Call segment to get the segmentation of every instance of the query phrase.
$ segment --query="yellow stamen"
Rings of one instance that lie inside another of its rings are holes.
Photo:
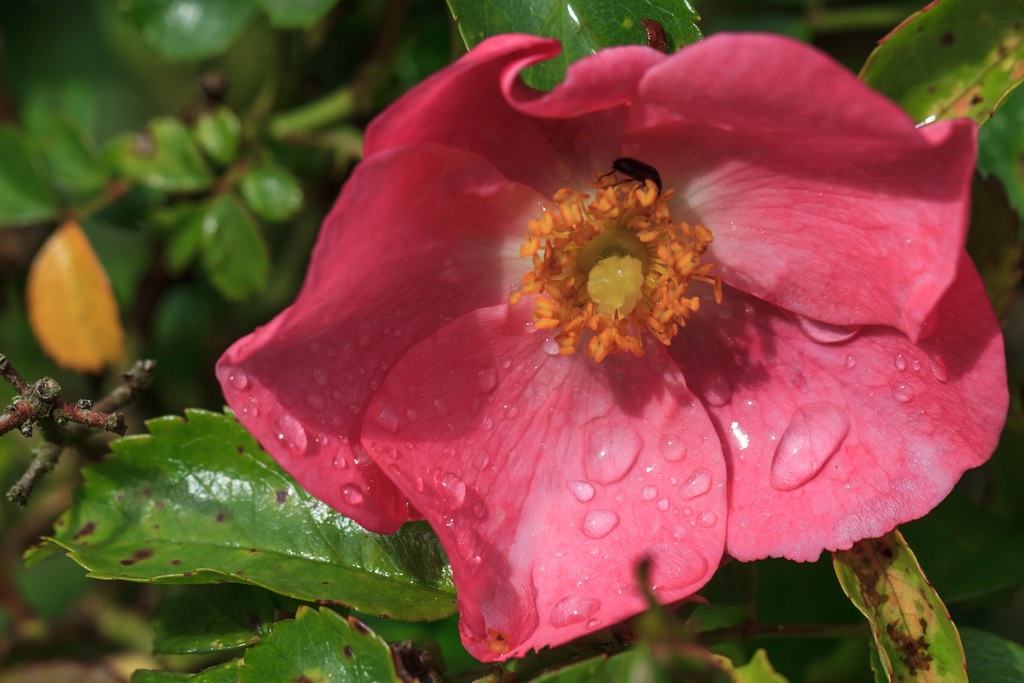
[[[693,280],[713,286],[716,301],[721,303],[721,280],[708,275],[713,266],[700,261],[713,238],[706,226],[672,222],[667,202],[673,195],[672,189],[659,193],[654,181],[622,183],[611,172],[598,176],[592,196],[561,188],[553,197],[555,206],[531,222],[519,255],[532,260],[533,270],[523,275],[521,291],[511,294],[510,301],[516,304],[523,295],[538,294],[534,301],[535,327],[554,331],[560,354],[574,354],[585,334],[590,334],[587,353],[597,361],[626,351],[643,356],[642,330],[646,329],[654,338],[667,346],[688,318],[699,309],[699,297],[685,296]]]

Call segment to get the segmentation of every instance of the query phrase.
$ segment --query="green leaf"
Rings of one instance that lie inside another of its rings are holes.
[[[1012,94],[1000,110],[979,132],[979,151],[978,166],[985,175],[996,175],[1002,182],[1012,205],[1020,216],[1024,216],[1024,91]]]
[[[171,192],[192,192],[204,190],[211,186],[214,178],[185,125],[178,119],[171,117],[161,117],[150,122],[145,132],[134,137],[128,145],[121,143],[114,152],[125,175],[131,179],[153,189]]]
[[[270,22],[273,26],[284,28],[308,27],[320,20],[337,4],[340,0],[251,0],[268,14]]]
[[[37,145],[47,166],[52,183],[57,189],[67,192],[81,194],[94,192],[102,188],[109,179],[109,174],[101,160],[98,148],[79,123],[62,114],[54,114],[39,120],[32,130]]]
[[[222,585],[178,587],[176,591],[165,594],[161,601],[159,611],[154,622],[155,634],[153,648],[154,654],[202,654],[235,649],[248,646],[269,634],[277,604],[274,594],[252,586],[226,584]]]
[[[0,157],[3,161],[0,165],[0,227],[13,227],[35,223],[55,218],[58,212],[58,207],[48,187],[38,173],[20,132],[8,126],[2,126],[0,130]]]
[[[969,627],[960,630],[971,678],[974,683],[1024,681],[1024,647],[1018,644],[988,632]]]
[[[237,198],[230,194],[223,194],[212,199],[193,221],[193,226],[187,229],[194,231],[198,223],[201,242],[203,265],[212,283],[224,298],[234,300],[245,299],[265,289],[270,269],[268,250],[258,227],[247,213],[241,207]]]
[[[237,683],[238,677],[238,670],[242,660],[232,660],[204,670],[194,675],[174,672],[149,670],[137,670],[132,674],[131,683],[197,683]]]
[[[1002,0],[944,0],[934,2],[907,19],[885,38],[869,57],[859,75],[867,84],[897,102],[918,122],[964,116],[983,124],[1000,105],[1007,94],[1019,85],[1024,74],[1024,25],[1021,21],[1021,3]]]
[[[223,106],[211,111],[203,112],[198,118],[194,127],[194,136],[197,142],[210,158],[222,166],[227,166],[235,157],[239,149],[241,125],[239,119],[231,109]]]
[[[266,163],[251,170],[242,177],[240,183],[241,194],[250,208],[261,218],[268,221],[277,222],[286,220],[295,214],[301,207],[303,200],[303,193],[298,179],[286,169],[276,164]]]
[[[870,623],[879,654],[891,680],[911,680],[923,683],[968,683],[964,665],[964,654],[957,631],[943,603],[924,575],[915,557],[898,531],[892,531],[883,538],[859,540],[850,550],[833,552],[835,570],[844,591]]]
[[[671,51],[702,38],[696,23],[700,17],[687,0],[580,0],[569,3],[559,0],[539,0],[527,4],[519,0],[447,0],[466,47],[471,48],[486,38],[497,34],[519,32],[558,38],[562,43],[562,53],[554,59],[529,68],[524,73],[524,79],[535,88],[549,90],[563,80],[567,65],[606,47],[618,45],[647,44],[646,32],[640,19],[652,20],[662,24]]]
[[[776,672],[769,660],[767,653],[764,649],[759,649],[746,665],[736,668],[733,674],[736,683],[787,683],[787,679]]]
[[[359,621],[351,617],[346,619],[328,608],[313,609],[301,605],[295,619],[277,622],[271,635],[246,652],[243,663],[238,672],[238,683],[293,683],[300,681],[319,683],[335,680],[357,683],[363,681],[370,683],[399,683],[388,644]]]
[[[453,613],[455,597],[448,566],[439,542],[425,523],[408,523],[394,535],[371,534],[310,496],[283,471],[233,417],[192,409],[185,420],[171,416],[148,421],[151,434],[127,437],[112,443],[113,454],[102,463],[83,468],[84,484],[74,494],[75,504],[57,521],[51,541],[65,548],[73,559],[98,578],[185,584],[228,582],[249,583],[302,600],[336,601],[366,612],[408,620],[440,619]]]
[[[205,0],[198,2],[191,0],[126,0],[120,5],[128,18],[141,33],[146,43],[164,58],[170,61],[197,61],[218,55],[225,51],[246,27],[254,15],[256,9],[251,0]]]
[[[971,220],[967,243],[968,252],[981,274],[988,295],[999,318],[1005,319],[1016,296],[1021,277],[1020,270],[1022,247],[1019,236],[1021,221],[1009,203],[1006,191],[998,178],[992,176],[985,178],[976,173],[972,185]]]

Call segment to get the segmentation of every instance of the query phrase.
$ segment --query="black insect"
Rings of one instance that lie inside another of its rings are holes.
[[[615,159],[612,163],[613,172],[617,172],[631,179],[638,181],[642,183],[649,179],[655,183],[660,196],[662,189],[662,182],[658,171],[653,166],[632,158],[623,157]]]

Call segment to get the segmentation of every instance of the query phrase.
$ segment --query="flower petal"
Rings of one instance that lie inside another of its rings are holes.
[[[365,405],[395,362],[408,347],[469,310],[507,300],[523,269],[518,254],[527,215],[543,199],[524,186],[513,184],[477,155],[433,145],[413,145],[379,154],[359,165],[323,226],[302,291],[294,304],[270,323],[235,343],[220,360],[216,369],[228,402],[242,422],[307,490],[372,531],[393,532],[410,515],[403,497],[357,445]]]
[[[720,34],[686,48],[647,73],[639,90],[625,152],[657,167],[666,185],[677,190],[681,218],[706,224],[716,238],[707,256],[725,282],[781,307],[832,324],[886,325],[899,328],[915,340],[930,312],[954,278],[969,219],[970,185],[976,150],[976,126],[965,118],[918,128],[894,103],[874,92],[825,55],[801,43],[777,36]]]
[[[881,536],[896,525],[921,516],[941,501],[966,469],[982,464],[995,448],[1008,404],[1002,337],[976,270],[964,253],[957,280],[940,303],[926,337],[916,345],[888,327],[838,328],[788,316],[766,303],[727,289],[723,307],[703,306],[671,349],[690,385],[702,395],[722,440],[730,472],[729,553],[741,561],[781,555],[796,560],[815,560],[824,549],[847,548],[861,538]]]
[[[665,58],[659,52],[635,46],[606,50],[570,66],[565,80],[550,94],[532,90],[523,84],[518,73],[529,65],[557,56],[561,49],[557,40],[514,34],[493,37],[483,42],[449,68],[440,71],[412,89],[373,121],[366,131],[364,150],[366,158],[391,147],[418,142],[435,142],[475,152],[487,158],[510,178],[530,185],[548,196],[565,185],[585,189],[596,173],[608,171],[612,160],[621,155],[621,137],[627,114],[626,108],[643,72]]]
[[[718,567],[725,531],[725,470],[718,443],[704,409],[684,385],[675,366],[659,348],[641,359],[627,354],[598,364],[583,356],[561,356],[542,332],[528,333],[529,306],[497,306],[465,315],[411,349],[397,364],[370,405],[362,440],[368,451],[437,531],[450,559],[458,592],[464,642],[476,658],[489,660],[521,655],[531,648],[559,644],[642,611],[646,603],[636,587],[635,564],[643,558],[651,558],[654,593],[665,603],[681,599],[701,587]]]

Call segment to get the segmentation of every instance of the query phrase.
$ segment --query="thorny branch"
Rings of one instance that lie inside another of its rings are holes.
[[[0,435],[17,428],[26,436],[31,436],[35,425],[43,431],[45,442],[33,449],[34,459],[22,477],[7,493],[8,500],[24,507],[33,489],[44,476],[54,468],[65,446],[84,437],[84,431],[69,424],[74,423],[122,435],[127,431],[124,415],[116,410],[127,404],[142,390],[150,385],[155,365],[154,360],[139,360],[123,377],[123,383],[94,405],[92,401],[82,400],[72,403],[60,399],[61,387],[54,379],[45,377],[31,384],[25,381],[5,356],[0,353],[0,376],[19,393],[0,415]]]

